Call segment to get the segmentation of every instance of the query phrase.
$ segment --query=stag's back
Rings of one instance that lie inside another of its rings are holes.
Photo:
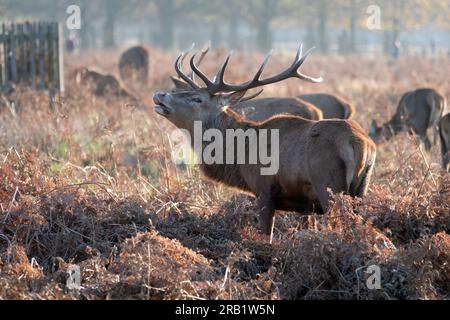
[[[310,103],[311,103],[322,111],[324,119],[349,119],[353,117],[355,110],[354,106],[350,103],[339,97],[328,94],[307,94],[299,96],[299,98]]]

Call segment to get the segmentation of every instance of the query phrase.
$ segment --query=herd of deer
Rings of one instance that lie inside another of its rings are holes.
[[[175,68],[178,78],[171,77],[176,87],[169,92],[158,92],[154,94],[155,112],[164,117],[179,128],[194,134],[194,121],[202,122],[202,130],[214,129],[224,133],[229,129],[241,130],[256,129],[255,131],[277,129],[279,133],[279,171],[273,175],[261,175],[261,163],[243,164],[236,161],[232,164],[200,164],[200,169],[208,178],[256,196],[257,209],[260,216],[260,230],[271,243],[273,231],[275,210],[295,211],[301,213],[325,213],[329,205],[330,193],[344,193],[354,197],[363,197],[367,191],[376,159],[376,143],[388,140],[398,133],[405,130],[415,134],[428,150],[436,143],[439,135],[442,152],[442,165],[446,171],[450,171],[450,114],[443,116],[446,106],[446,99],[433,89],[421,89],[406,93],[401,99],[396,113],[390,121],[379,127],[374,120],[368,134],[352,118],[355,112],[353,105],[336,96],[324,94],[312,94],[295,97],[255,99],[263,90],[246,97],[246,91],[292,78],[314,83],[322,82],[322,78],[314,78],[300,73],[299,69],[308,56],[310,51],[303,55],[300,47],[292,64],[285,70],[274,76],[262,80],[261,76],[270,56],[266,58],[251,80],[240,84],[230,84],[223,79],[230,57],[229,55],[211,81],[198,67],[209,49],[193,55],[190,59],[191,72],[187,74],[181,70],[186,54],[182,54],[176,59]],[[127,65],[127,61],[141,60],[142,50],[133,49],[126,52],[121,60],[121,70]],[[140,63],[128,63],[131,68],[139,69]],[[433,132],[433,141],[428,138],[427,131],[431,128]],[[195,77],[201,79],[205,86],[198,85]]]

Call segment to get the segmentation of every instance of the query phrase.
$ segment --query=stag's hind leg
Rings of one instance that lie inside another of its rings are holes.
[[[346,170],[344,162],[340,159],[336,159],[338,160],[321,163],[321,160],[311,164],[310,176],[313,188],[318,198],[324,213],[328,211],[330,197],[329,188],[334,193],[342,193],[340,192],[348,193],[349,189],[346,179]]]
[[[259,220],[260,226],[260,230],[262,234],[266,236],[269,243],[272,243],[273,230],[274,226],[275,216],[275,202],[274,200],[280,191],[279,187],[273,186],[268,190],[266,190],[260,193],[257,198],[257,210],[259,211],[260,221]]]

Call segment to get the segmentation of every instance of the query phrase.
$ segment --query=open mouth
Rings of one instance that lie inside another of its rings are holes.
[[[155,102],[154,111],[157,113],[161,115],[166,116],[172,113],[173,109],[169,106],[165,105],[159,98],[156,94],[153,98],[154,104]]]

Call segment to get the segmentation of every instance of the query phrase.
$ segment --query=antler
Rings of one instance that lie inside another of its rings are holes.
[[[179,77],[186,82],[192,87],[195,89],[199,89],[200,88],[197,84],[196,85],[194,72],[192,71],[188,74],[187,75],[183,73],[182,69],[182,65],[187,53],[181,53],[176,60],[175,65],[175,69]],[[197,64],[200,64],[210,49],[210,45],[207,46],[201,50],[201,54],[198,60],[197,59]],[[194,48],[195,44],[192,44],[192,46],[191,50]],[[188,52],[190,51],[189,49]]]
[[[314,78],[303,74],[298,71],[299,68],[304,62],[310,53],[314,48],[309,49],[303,57],[302,54],[302,45],[300,45],[293,63],[292,63],[290,67],[277,75],[264,79],[259,79],[271,55],[271,51],[266,57],[258,70],[252,80],[241,84],[229,84],[224,81],[224,77],[225,71],[230,59],[231,55],[227,57],[215,76],[212,81],[199,69],[195,62],[196,53],[190,58],[190,65],[193,72],[204,82],[209,93],[213,94],[221,92],[230,92],[247,90],[274,83],[290,78],[298,78],[302,80],[314,83],[322,82],[322,77]]]
[[[175,62],[175,69],[179,77],[191,86],[192,88],[196,89],[200,89],[200,87],[196,84],[194,80],[192,79],[187,75],[183,73],[182,68],[182,64],[186,55],[185,53],[181,53],[177,58]]]
[[[200,65],[207,53],[209,52],[210,48],[210,43],[207,44],[201,51],[200,57],[199,57],[197,61],[197,65]],[[189,75],[189,76],[195,83],[195,75],[193,71],[191,71]]]

